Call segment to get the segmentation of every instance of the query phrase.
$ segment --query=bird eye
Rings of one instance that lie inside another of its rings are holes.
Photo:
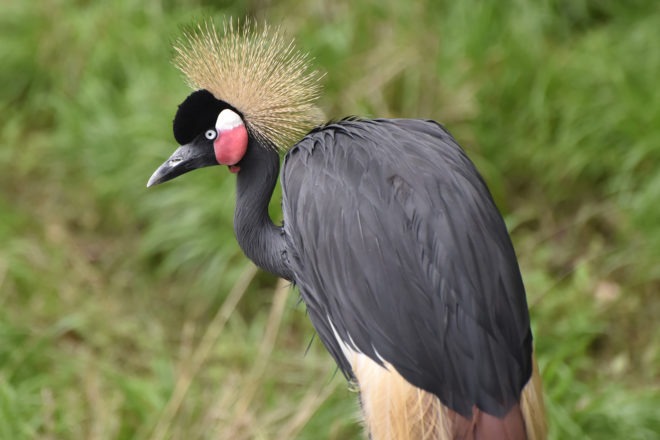
[[[205,132],[205,137],[210,140],[212,140],[216,138],[216,131],[212,129],[210,129]]]

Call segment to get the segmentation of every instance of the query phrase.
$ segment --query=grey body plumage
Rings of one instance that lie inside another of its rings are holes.
[[[416,120],[376,120],[372,121],[346,121],[324,127],[308,135],[286,155],[282,174],[284,225],[291,270],[320,337],[347,376],[352,372],[333,335],[335,330],[345,343],[377,362],[390,362],[407,381],[438,396],[445,405],[469,418],[473,406],[501,417],[516,403],[531,374],[532,341],[524,289],[511,242],[502,219],[481,177],[454,139],[438,123]]]

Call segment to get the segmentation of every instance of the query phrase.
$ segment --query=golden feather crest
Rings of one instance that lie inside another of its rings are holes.
[[[286,39],[280,31],[264,25],[259,29],[247,20],[235,25],[231,20],[224,24],[222,34],[218,32],[212,23],[206,22],[187,32],[176,42],[174,63],[185,76],[189,85],[195,89],[206,89],[217,98],[226,102],[241,112],[250,131],[262,141],[281,150],[289,148],[312,128],[322,122],[322,112],[314,103],[320,94],[320,74],[310,68],[310,60],[307,54],[297,51],[292,41]]]

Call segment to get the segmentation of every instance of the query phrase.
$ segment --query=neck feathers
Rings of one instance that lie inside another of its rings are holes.
[[[285,262],[286,244],[282,228],[274,224],[269,216],[268,207],[278,176],[279,166],[279,156],[276,151],[262,146],[253,139],[248,147],[246,155],[241,162],[241,169],[237,176],[237,196],[234,223],[235,232],[238,242],[246,256],[262,269],[288,280],[292,280],[292,274]]]

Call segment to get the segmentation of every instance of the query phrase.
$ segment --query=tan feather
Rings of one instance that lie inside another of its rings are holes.
[[[186,77],[189,85],[195,89],[206,89],[217,98],[226,102],[241,112],[250,132],[268,145],[284,150],[290,147],[312,128],[322,122],[322,113],[314,103],[320,93],[320,74],[310,68],[310,60],[307,54],[297,51],[292,41],[286,39],[279,29],[272,29],[266,25],[259,27],[247,21],[234,23],[230,20],[224,24],[221,34],[212,23],[206,22],[187,32],[174,45],[176,53],[174,63]]]
[[[350,360],[358,384],[366,428],[372,440],[449,440],[453,439],[447,417],[447,410],[435,396],[411,385],[388,363],[384,367],[379,365],[361,353],[353,352]]]
[[[533,358],[533,372],[530,380],[526,385],[523,390],[521,398],[521,404],[528,440],[545,440],[547,437],[547,426],[545,416],[545,408],[543,398],[542,382],[537,363],[535,358]]]
[[[475,406],[472,419],[467,419],[445,407],[435,396],[411,385],[388,362],[382,367],[363,354],[342,345],[343,351],[350,363],[357,380],[357,384],[361,399],[365,425],[371,439],[376,440],[465,440],[498,439],[516,440],[525,438],[529,440],[544,440],[547,435],[540,378],[535,360],[533,376],[523,390],[521,398],[521,405],[515,405],[503,419],[481,412]]]

